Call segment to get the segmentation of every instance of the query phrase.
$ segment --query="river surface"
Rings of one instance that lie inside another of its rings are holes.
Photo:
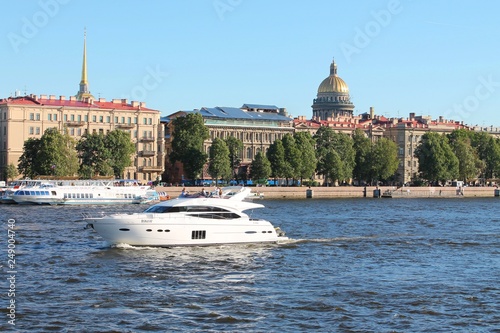
[[[84,229],[85,223],[79,220],[82,213],[143,211],[144,206],[0,206],[0,215],[3,221],[0,264],[2,269],[0,331],[27,332],[500,332],[500,202],[499,198],[412,199],[359,199],[262,200],[266,208],[253,211],[251,216],[265,218],[285,230],[292,240],[286,244],[173,248],[110,247],[93,231]],[[8,238],[8,219],[15,220],[15,295],[9,295]],[[15,321],[9,323],[9,303],[15,299]]]

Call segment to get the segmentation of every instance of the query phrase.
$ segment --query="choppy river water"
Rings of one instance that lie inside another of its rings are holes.
[[[305,200],[263,200],[264,209],[253,211],[252,216],[267,219],[284,229],[292,240],[286,244],[176,248],[109,247],[94,231],[84,229],[85,223],[78,220],[83,212],[136,212],[146,207],[136,205],[122,206],[64,207],[2,205],[0,211],[3,223],[0,262],[2,270],[0,331],[31,332],[500,332],[500,202],[498,198],[422,199],[364,199]],[[15,220],[15,295],[8,295],[11,285],[8,262],[8,221]],[[9,320],[9,303],[15,299],[15,326]]]

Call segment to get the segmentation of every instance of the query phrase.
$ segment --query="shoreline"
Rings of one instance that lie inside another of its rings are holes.
[[[265,199],[307,199],[308,190],[311,190],[312,199],[339,198],[360,198],[364,197],[364,191],[365,187],[351,186],[327,187],[268,187],[252,187],[252,192],[257,194],[263,194]],[[392,198],[449,198],[496,197],[500,189],[493,187],[464,187],[460,188],[452,187],[402,187],[398,188],[390,186],[378,186],[381,195],[386,191],[391,191]],[[183,187],[181,186],[164,187],[158,186],[155,190],[167,192],[171,198],[177,198],[180,194]],[[366,198],[377,198],[373,192],[378,188],[374,186],[366,186]],[[195,193],[200,192],[203,187],[185,187],[189,193]],[[205,187],[205,191],[211,191],[214,187]]]

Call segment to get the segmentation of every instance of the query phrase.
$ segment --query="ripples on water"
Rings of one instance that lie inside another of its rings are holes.
[[[267,208],[253,211],[253,216],[265,218],[282,227],[293,240],[283,244],[177,248],[139,248],[127,246],[109,247],[96,233],[84,229],[85,222],[77,221],[82,212],[131,212],[143,210],[144,206],[102,207],[76,207],[0,206],[2,219],[16,218],[17,263],[16,296],[17,311],[16,330],[23,332],[330,332],[500,332],[500,234],[499,199],[365,199],[263,201]],[[0,330],[8,331],[6,302],[2,303],[4,318],[0,323]],[[6,272],[6,250],[1,267]]]

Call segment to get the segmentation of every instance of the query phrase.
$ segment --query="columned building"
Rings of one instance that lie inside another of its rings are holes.
[[[312,104],[313,116],[309,121],[305,116],[300,116],[294,119],[294,127],[296,131],[309,131],[313,136],[320,127],[326,126],[345,134],[352,135],[356,129],[361,129],[372,142],[376,142],[380,137],[386,137],[394,141],[398,146],[398,155],[400,162],[396,175],[396,182],[400,184],[411,182],[418,174],[418,159],[414,156],[414,152],[421,140],[423,134],[429,131],[441,133],[449,133],[456,129],[469,128],[462,123],[441,118],[433,121],[430,117],[416,116],[412,112],[408,118],[388,118],[376,114],[372,106],[369,112],[358,115],[353,114],[354,106],[350,99],[349,88],[345,81],[338,76],[336,62],[332,61],[330,68],[330,75],[319,84],[317,95]]]
[[[330,75],[321,82],[318,89],[316,99],[313,100],[313,119],[327,121],[340,117],[352,118],[353,114],[354,106],[350,99],[349,90],[348,86],[343,79],[337,75],[337,65],[334,60],[333,60],[330,66]]]
[[[288,117],[285,109],[272,105],[244,104],[241,108],[229,107],[215,107],[211,108],[205,107],[198,109],[187,111],[179,111],[161,119],[165,127],[166,138],[165,145],[167,163],[171,149],[172,135],[173,131],[172,120],[178,117],[182,117],[189,113],[200,113],[210,133],[210,138],[204,142],[204,152],[208,154],[212,141],[216,138],[225,139],[231,136],[243,141],[243,150],[240,155],[241,163],[240,169],[238,173],[244,176],[249,171],[248,166],[259,152],[266,153],[272,143],[277,139],[282,139],[286,133],[293,135],[294,131],[292,124],[292,119]],[[179,183],[184,179],[182,166],[178,164],[169,168],[166,173],[164,180],[173,183]],[[211,179],[206,166],[201,177],[203,179]]]
[[[100,133],[105,134],[116,129],[124,130],[129,133],[137,151],[132,158],[133,164],[124,171],[123,178],[136,179],[142,182],[155,181],[164,171],[164,136],[160,121],[160,112],[146,107],[145,103],[133,101],[129,102],[125,99],[115,99],[108,101],[103,98],[95,99],[88,89],[86,58],[86,41],[84,40],[82,75],[80,83],[80,88],[76,96],[69,97],[50,95],[35,95],[17,96],[0,99],[0,179],[5,181],[4,174],[7,165],[12,164],[17,167],[19,159],[23,152],[24,142],[29,138],[40,138],[48,128],[57,128],[60,132],[65,132],[77,140],[87,133]]]

